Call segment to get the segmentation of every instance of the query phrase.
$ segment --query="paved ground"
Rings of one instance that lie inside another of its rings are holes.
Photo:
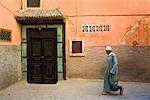
[[[24,80],[12,85],[8,88],[4,90],[0,91],[0,100],[150,100],[150,83],[135,83],[121,82],[120,84],[125,87],[124,95],[123,96],[117,95],[101,95],[101,93],[103,85],[103,81],[99,80],[91,80],[73,79],[69,79],[71,80],[61,81],[60,81],[56,84],[29,84]]]

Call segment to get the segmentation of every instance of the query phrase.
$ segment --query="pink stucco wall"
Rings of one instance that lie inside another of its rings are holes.
[[[75,15],[76,9],[78,10],[77,13],[77,14],[82,15],[90,15],[107,14],[132,14],[145,13],[149,13],[150,9],[149,7],[150,3],[150,1],[148,0],[142,0],[144,1],[138,0],[42,0],[42,7],[45,8],[58,8],[62,9],[66,16],[67,15]]]
[[[58,8],[62,13],[66,19],[66,42],[68,47],[70,37],[71,38],[85,38],[85,45],[88,46],[94,46],[115,45],[127,45],[131,46],[134,45],[132,44],[141,46],[150,44],[150,40],[149,36],[150,30],[150,20],[149,16],[145,17],[141,16],[124,16],[122,15],[141,14],[149,14],[150,10],[150,1],[148,0],[142,0],[144,1],[138,0],[41,0],[41,8],[44,9],[51,9]],[[17,11],[21,9],[21,1],[27,1],[25,0],[1,0],[0,3],[9,9],[3,8],[5,7],[0,6],[0,28],[2,28],[12,30],[12,42],[0,42],[0,45],[20,45],[21,37],[20,31],[21,31],[20,27],[17,23],[14,17],[14,15]],[[103,24],[101,25],[109,24],[110,26],[110,31],[103,32],[97,32],[83,33],[81,29],[82,25],[86,25],[87,24]],[[145,23],[143,24],[139,24],[143,22]],[[113,16],[108,16],[110,15],[115,15]],[[121,16],[116,16],[116,15],[120,15]]]
[[[16,21],[15,18],[14,14],[21,9],[21,0],[1,0],[0,3],[1,3],[0,8],[0,28],[10,30],[12,31],[12,41],[10,42],[0,42],[0,45],[20,45],[21,37],[21,31],[20,27]]]
[[[47,0],[43,0],[42,5],[42,7],[46,9],[49,8],[58,8],[63,13],[66,18],[66,38],[67,36],[66,42],[68,46],[68,41],[70,37],[73,38],[85,38],[86,42],[85,43],[86,46],[94,46],[115,45],[126,45],[130,46],[135,45],[144,46],[149,45],[149,39],[150,41],[149,34],[150,30],[148,27],[150,27],[150,19],[149,17],[137,16],[129,16],[133,14],[135,15],[138,14],[149,14],[150,10],[150,2],[149,0],[145,0],[141,2],[141,0],[50,0],[52,1]],[[86,24],[103,24],[101,25],[109,24],[111,28],[109,32],[104,32],[104,31],[96,33],[97,32],[84,33],[82,32],[81,27],[81,26]],[[148,32],[144,32],[144,28],[140,23],[141,21],[145,21],[144,26],[147,25],[147,31]],[[110,15],[115,15],[113,16],[108,16]],[[116,15],[120,15],[121,16],[116,16]],[[133,44],[136,43],[137,41],[137,44]],[[128,15],[126,16],[123,15]]]

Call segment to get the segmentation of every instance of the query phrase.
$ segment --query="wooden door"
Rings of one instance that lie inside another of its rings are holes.
[[[34,29],[28,29],[28,82],[33,83],[57,83],[57,33],[56,29],[43,29],[39,31],[40,30]]]

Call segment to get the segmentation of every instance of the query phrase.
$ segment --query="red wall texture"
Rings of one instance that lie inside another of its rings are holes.
[[[0,28],[9,30],[13,33],[11,34],[12,38],[12,41],[10,42],[4,42],[0,41],[0,45],[20,45],[21,41],[21,33],[20,26],[17,22],[14,15],[21,9],[21,0],[0,0]]]
[[[141,0],[58,0],[54,1],[56,0],[47,1],[49,0],[44,0],[43,3],[43,7],[46,8],[58,8],[62,12],[66,19],[66,29],[67,43],[69,43],[68,41],[70,37],[73,38],[85,38],[85,45],[88,46],[102,46],[109,45],[118,46],[122,45],[131,46],[136,45],[141,46],[145,46],[149,45],[149,28],[150,26],[149,21],[150,2],[149,0],[145,0],[141,2]],[[110,30],[108,31],[94,32],[82,32],[82,25],[110,25]],[[144,22],[142,26],[141,22]],[[147,30],[147,32],[144,31]]]
[[[80,38],[84,37],[86,41],[85,44],[87,46],[99,46],[112,45],[117,46],[124,45],[131,46],[135,45],[142,46],[146,46],[150,44],[149,41],[150,20],[149,16],[150,8],[150,1],[148,0],[142,0],[144,1],[138,0],[41,0],[41,9],[51,9],[58,8],[62,13],[66,19],[66,42],[68,47],[69,39],[72,38]],[[0,28],[6,28],[10,30],[12,30],[12,42],[10,43],[5,43],[1,42],[0,44],[3,45],[18,45],[21,43],[20,28],[17,23],[14,17],[14,13],[15,14],[22,8],[20,7],[25,5],[26,0],[13,0],[15,1],[10,0],[4,1],[6,0],[1,0],[0,21]],[[109,31],[89,32],[82,32],[82,29],[81,29],[83,25],[107,25],[111,26]],[[6,7],[6,8],[2,7],[2,5]]]

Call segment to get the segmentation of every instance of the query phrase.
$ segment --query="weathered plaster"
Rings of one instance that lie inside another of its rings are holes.
[[[142,45],[149,46],[150,44],[150,22],[149,17],[150,19],[149,15],[147,18],[147,16],[145,17],[140,17],[136,19],[138,20],[135,20],[135,22],[127,28],[127,32],[125,33],[124,38],[123,38],[126,44],[124,45],[137,46],[144,46]]]
[[[7,87],[8,86],[12,84],[21,79],[22,79],[22,75],[21,60],[21,47],[19,46],[0,46],[0,90]]]
[[[150,47],[138,47],[120,46],[115,46],[114,48],[113,46],[113,51],[118,55],[119,63],[119,79],[123,81],[128,81],[145,82],[150,82],[150,61],[149,63],[150,55]],[[85,47],[85,56],[83,57],[70,57],[67,48],[67,77],[70,78],[79,78],[92,79],[96,79],[103,78],[104,68],[104,67],[106,63],[106,58],[105,47]]]

